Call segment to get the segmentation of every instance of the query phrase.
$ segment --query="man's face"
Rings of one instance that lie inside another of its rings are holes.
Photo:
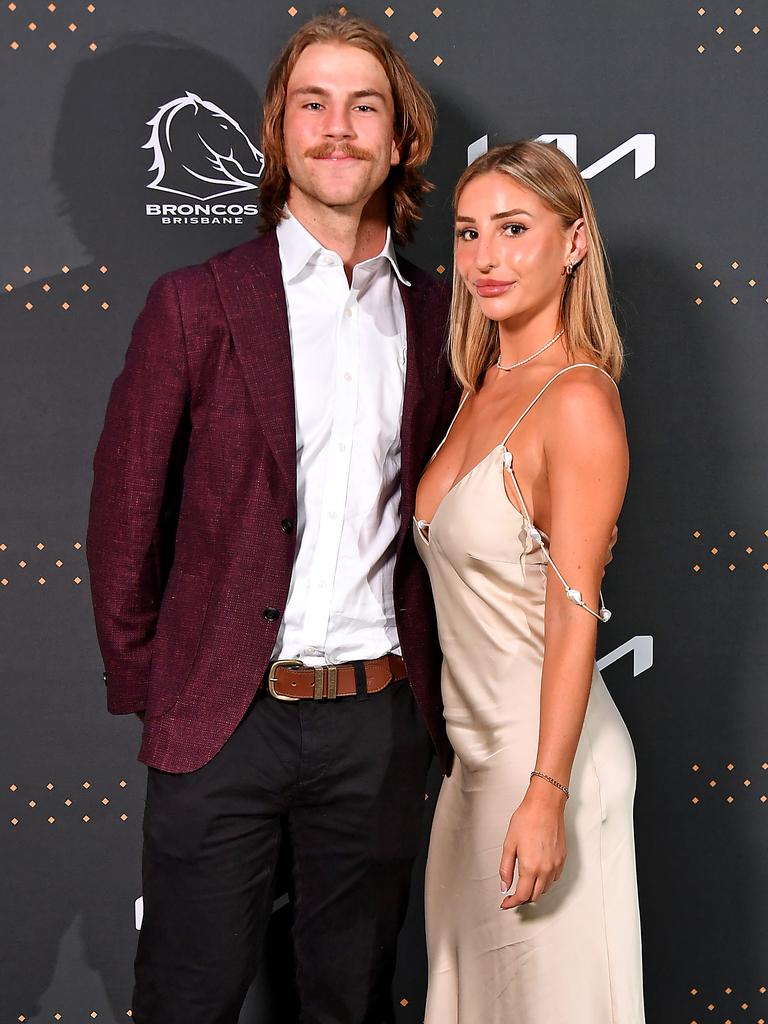
[[[391,89],[384,68],[372,54],[351,45],[314,43],[302,51],[288,81],[283,128],[287,167],[291,181],[289,200],[341,209],[361,208],[384,184],[392,166],[401,161],[394,140],[394,107]]]

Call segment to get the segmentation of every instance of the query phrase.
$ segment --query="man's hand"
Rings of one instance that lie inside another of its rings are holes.
[[[614,526],[609,542],[609,546],[603,572],[603,577],[605,574],[605,569],[613,559],[613,549],[618,539],[618,527]]]

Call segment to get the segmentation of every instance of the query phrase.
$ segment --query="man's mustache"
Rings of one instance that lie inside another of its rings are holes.
[[[312,148],[306,151],[305,156],[309,158],[320,159],[341,155],[361,160],[370,161],[373,159],[373,155],[368,151],[359,148],[350,143],[344,142],[338,143],[326,143]]]

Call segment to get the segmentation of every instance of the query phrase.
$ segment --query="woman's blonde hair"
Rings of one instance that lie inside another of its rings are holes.
[[[579,217],[584,219],[588,245],[587,253],[571,275],[566,276],[561,302],[560,318],[568,355],[592,361],[618,381],[623,367],[623,348],[612,310],[607,281],[607,259],[590,193],[579,171],[569,158],[552,145],[526,139],[507,145],[495,147],[469,165],[460,178],[454,192],[454,214],[463,190],[472,179],[491,172],[507,174],[519,184],[535,193],[561,218],[563,228],[567,230]],[[475,391],[487,369],[498,359],[500,348],[498,324],[484,315],[459,274],[454,260],[453,289],[448,345],[450,361],[455,375],[465,389]]]
[[[393,94],[395,143],[400,153],[400,163],[391,168],[387,183],[392,231],[396,240],[402,244],[411,238],[414,226],[421,218],[420,207],[425,196],[434,187],[420,171],[431,153],[436,115],[431,96],[418,82],[383,30],[359,18],[334,15],[321,15],[304,24],[289,40],[272,67],[266,86],[261,134],[265,171],[260,186],[260,211],[267,226],[274,227],[281,220],[290,185],[286,162],[283,127],[288,81],[300,55],[307,46],[316,43],[346,44],[367,51],[375,57],[385,70]]]

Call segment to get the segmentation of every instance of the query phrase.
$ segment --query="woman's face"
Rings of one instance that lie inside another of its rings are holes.
[[[585,256],[584,223],[581,218],[565,230],[560,218],[533,192],[519,184],[505,172],[493,171],[474,177],[462,190],[457,206],[455,259],[459,273],[473,297],[487,317],[497,322],[510,321],[521,325],[551,307],[556,314],[565,283],[564,269],[569,260],[576,263]]]

